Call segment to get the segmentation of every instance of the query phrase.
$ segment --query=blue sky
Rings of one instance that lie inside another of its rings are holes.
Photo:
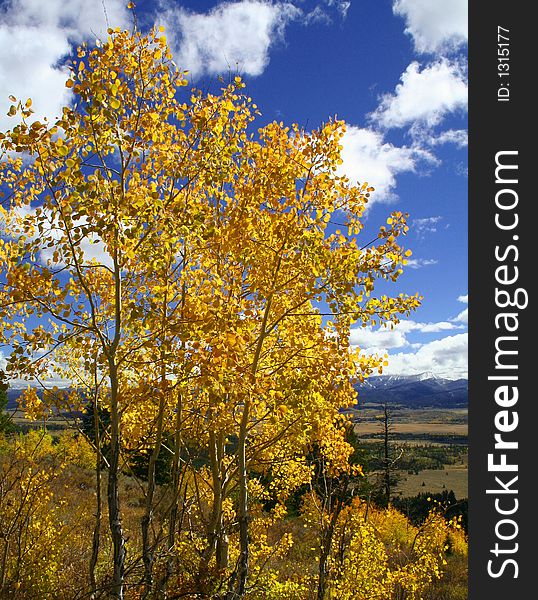
[[[411,230],[405,244],[413,250],[413,258],[393,290],[424,295],[423,307],[393,331],[365,329],[352,331],[352,342],[367,351],[389,352],[388,373],[412,374],[427,371],[449,378],[467,377],[467,0],[295,0],[288,2],[244,0],[232,2],[160,0],[156,2],[138,1],[136,11],[141,27],[163,24],[178,66],[189,70],[192,83],[203,89],[218,90],[218,74],[239,73],[245,78],[248,92],[263,112],[258,125],[275,120],[298,123],[310,130],[335,115],[347,123],[342,168],[351,178],[368,182],[376,188],[366,219],[365,239],[382,224],[392,210],[408,211]],[[0,2],[0,130],[12,126],[5,115],[9,107],[8,94],[23,98],[31,97],[37,115],[57,116],[60,107],[70,101],[63,64],[76,44],[105,34],[107,18],[110,26],[131,26],[131,16],[124,0],[14,0]]]

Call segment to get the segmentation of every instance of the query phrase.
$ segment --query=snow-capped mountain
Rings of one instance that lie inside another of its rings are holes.
[[[356,387],[358,394],[358,401],[359,405],[366,403],[382,403],[386,402],[414,408],[431,407],[443,407],[448,408],[467,407],[468,401],[468,379],[451,380],[441,378],[429,372],[405,376],[392,375],[371,377]]]
[[[468,399],[468,379],[449,380],[441,378],[429,372],[407,376],[391,375],[373,376],[356,386],[359,406],[366,403],[382,403],[386,401],[390,404],[416,408],[430,407],[447,408],[460,408],[467,407]],[[18,397],[23,389],[8,389],[8,409],[16,408]],[[38,390],[39,395],[42,390]]]

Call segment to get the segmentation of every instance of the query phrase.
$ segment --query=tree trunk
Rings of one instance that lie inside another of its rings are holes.
[[[95,434],[95,444],[97,451],[95,472],[96,480],[96,510],[92,544],[92,552],[90,560],[89,573],[92,597],[96,597],[97,591],[97,584],[95,576],[95,570],[98,559],[100,543],[100,537],[102,514],[102,501],[101,494],[102,490],[101,463],[102,459],[101,448],[99,415],[97,401],[97,392],[94,398],[93,407],[93,411]]]
[[[324,600],[329,576],[329,561],[336,524],[342,508],[342,502],[338,498],[334,511],[332,512],[328,528],[322,535],[322,545],[320,555],[319,565],[318,574],[319,572],[318,581],[317,600]]]
[[[166,395],[164,389],[159,392],[160,394],[157,422],[157,427],[155,444],[149,461],[148,470],[148,483],[145,512],[141,523],[143,551],[144,575],[145,589],[142,597],[147,599],[153,588],[153,574],[154,548],[152,548],[150,537],[150,530],[153,518],[153,506],[156,484],[156,464],[160,453],[162,441],[164,416]]]
[[[246,455],[246,449],[248,426],[250,415],[250,398],[246,397],[244,403],[243,412],[240,424],[237,455],[238,460],[239,497],[238,516],[240,543],[240,553],[236,569],[230,579],[228,599],[240,598],[244,597],[249,570],[249,532],[248,523],[249,519],[248,508],[248,477]],[[272,304],[273,294],[271,293],[267,299],[257,344],[252,363],[251,378],[253,385],[256,381],[256,375],[267,330],[267,326]],[[275,270],[274,283],[281,264],[281,259],[279,256]],[[238,580],[237,587],[234,592],[236,578]]]
[[[2,561],[0,571],[0,593],[4,594],[5,581],[6,577],[7,559],[9,552],[9,544],[10,542],[9,537],[6,537],[4,541],[4,549],[2,555]]]
[[[181,436],[182,408],[182,397],[179,393],[176,405],[175,433],[174,437],[171,491],[172,497],[167,511],[168,515],[167,548],[168,555],[166,567],[162,575],[154,585],[154,593],[156,598],[166,598],[166,586],[177,565],[177,558],[175,550],[176,531],[178,516],[179,495],[181,484],[181,468],[180,470],[182,442]]]
[[[121,515],[118,484],[120,452],[121,448],[120,439],[120,422],[118,400],[118,378],[117,367],[113,359],[109,359],[111,392],[110,453],[110,463],[108,477],[108,491],[107,495],[109,516],[109,523],[113,545],[113,578],[111,586],[111,596],[116,600],[124,600],[124,570],[126,554],[125,541],[121,521]]]
[[[249,533],[248,522],[249,518],[248,511],[248,477],[246,459],[246,452],[247,430],[250,408],[250,401],[246,399],[240,426],[238,445],[238,461],[239,495],[238,517],[240,544],[240,553],[236,573],[236,577],[232,577],[231,581],[230,590],[233,594],[228,594],[228,599],[244,597],[249,570]],[[237,586],[234,592],[231,585],[234,584],[237,578]]]
[[[172,554],[175,546],[176,528],[178,511],[179,497],[180,467],[181,445],[181,433],[179,429],[181,420],[182,402],[180,396],[176,408],[176,430],[174,438],[174,451],[172,469],[172,498],[170,510],[168,537],[168,549]]]
[[[348,484],[348,474],[342,473],[337,480],[328,476],[324,459],[320,457],[318,480],[321,478],[321,485],[320,496],[322,501],[321,512],[321,547],[318,570],[318,584],[316,600],[325,600],[330,573],[329,562],[331,555],[335,532],[339,517],[344,506]],[[326,513],[329,517],[329,521],[326,527],[324,523]]]
[[[211,558],[215,555],[217,569],[225,569],[228,563],[227,542],[224,531],[222,509],[224,497],[224,476],[222,470],[222,463],[224,455],[224,437],[222,433],[217,434],[213,431],[209,431],[209,454],[213,492],[213,500],[211,513],[206,532],[207,544],[201,557],[197,574],[198,584],[198,593],[205,594],[205,580]]]
[[[228,537],[224,528],[223,513],[222,507],[226,495],[227,479],[223,464],[225,453],[225,437],[222,431],[217,435],[218,484],[220,488],[220,497],[216,522],[216,561],[217,569],[221,570],[227,568],[228,564],[228,547],[229,549]]]

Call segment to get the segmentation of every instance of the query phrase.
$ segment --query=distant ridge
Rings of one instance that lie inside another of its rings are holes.
[[[372,376],[356,387],[359,405],[367,403],[382,403],[386,401],[390,404],[414,408],[436,407],[441,408],[466,408],[468,404],[468,379],[450,380],[439,377],[430,372],[425,372],[406,376],[392,375]],[[17,399],[25,388],[13,389],[8,389],[8,409],[13,410],[17,405]],[[37,393],[41,395],[41,389]]]
[[[7,409],[12,410],[18,407],[18,398],[29,386],[34,388],[39,398],[42,398],[43,392],[43,388],[33,386],[28,383],[23,387],[8,388],[7,392],[8,398]],[[67,388],[58,388],[61,389],[70,389],[66,387]]]
[[[371,377],[361,384],[356,386],[359,406],[366,403],[386,403],[413,408],[425,408],[429,407],[444,408],[466,408],[468,404],[468,379],[462,379],[452,380],[441,378],[429,372],[406,376],[386,375]]]

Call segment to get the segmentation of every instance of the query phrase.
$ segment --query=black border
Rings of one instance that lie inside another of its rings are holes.
[[[538,270],[538,254],[532,243],[538,236],[534,226],[538,195],[531,183],[538,168],[534,163],[537,153],[531,145],[538,133],[536,125],[538,110],[533,91],[536,68],[532,68],[535,55],[536,23],[531,14],[532,3],[470,0],[469,9],[469,383],[469,599],[474,600],[516,600],[537,597],[535,578],[538,574],[536,561],[538,538],[538,512],[534,510],[536,471],[538,431],[536,382],[532,387],[531,380],[538,381],[538,365],[531,342],[537,329],[532,313],[535,299],[530,288]],[[528,308],[519,311],[518,347],[518,370],[504,372],[518,375],[519,400],[513,409],[518,411],[519,425],[510,438],[518,441],[519,448],[509,452],[509,461],[518,463],[517,482],[519,509],[510,517],[504,517],[495,511],[494,496],[485,491],[495,487],[495,474],[487,471],[488,454],[494,452],[495,415],[500,409],[494,398],[495,389],[503,382],[488,381],[488,376],[495,374],[495,339],[503,333],[495,329],[495,315],[503,310],[495,306],[495,269],[499,265],[494,254],[496,246],[504,247],[513,242],[513,234],[518,235],[519,261],[509,263],[519,268],[519,278],[513,289],[520,286],[529,292]],[[519,198],[516,210],[520,219],[517,230],[501,231],[495,224],[495,195],[499,188],[495,181],[495,154],[506,150],[518,150],[518,184],[514,186]],[[495,525],[502,518],[513,518],[520,529],[513,542],[504,542],[507,548],[515,542],[519,545],[516,553],[503,555],[518,562],[518,578],[512,565],[507,565],[502,575],[494,579],[488,573],[488,560],[494,558],[496,570],[503,561],[490,553],[496,542]],[[497,26],[510,29],[510,76],[505,78],[498,76]],[[500,81],[510,84],[510,101],[497,101]]]

